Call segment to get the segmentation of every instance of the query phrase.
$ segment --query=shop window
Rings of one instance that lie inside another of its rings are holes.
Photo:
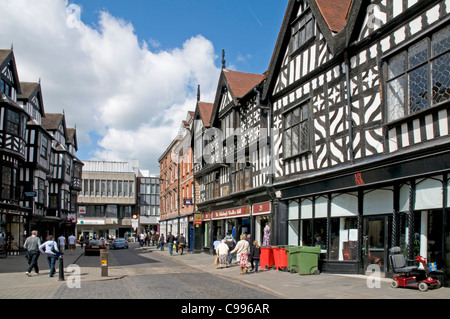
[[[331,218],[330,248],[329,259],[342,261],[349,260],[356,260],[357,254],[357,219],[354,217],[343,217],[339,218]]]

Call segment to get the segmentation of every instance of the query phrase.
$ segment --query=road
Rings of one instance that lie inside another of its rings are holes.
[[[129,249],[115,250],[108,250],[108,267],[119,268],[122,275],[120,279],[92,282],[82,282],[81,288],[69,288],[69,285],[62,285],[54,296],[61,299],[121,299],[178,299],[182,300],[201,299],[275,299],[280,297],[269,292],[254,288],[246,284],[212,275],[190,267],[177,261],[152,253],[147,250],[135,249],[136,245],[131,245]],[[95,267],[99,265],[99,256],[83,256],[76,262],[79,267]]]

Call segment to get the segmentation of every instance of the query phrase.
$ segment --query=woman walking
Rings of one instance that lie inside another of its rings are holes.
[[[231,254],[236,253],[239,258],[239,262],[240,272],[241,275],[248,272],[248,268],[250,265],[249,261],[248,263],[248,258],[250,251],[250,245],[246,239],[247,236],[243,233],[240,237],[240,239],[236,245],[236,246],[231,252]]]
[[[260,259],[260,252],[261,250],[257,240],[255,240],[252,245],[251,250],[250,256],[252,269],[251,268],[252,272],[255,268],[255,272],[258,272],[259,265]]]
[[[50,272],[49,276],[53,278],[55,271],[55,263],[59,253],[60,253],[57,243],[52,239],[54,239],[52,235],[49,235],[46,242],[42,244],[39,248],[40,252],[46,254],[48,263],[49,264]]]

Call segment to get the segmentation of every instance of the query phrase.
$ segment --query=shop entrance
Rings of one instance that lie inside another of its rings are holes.
[[[374,266],[378,266],[380,272],[384,272],[388,269],[388,264],[389,242],[390,244],[389,236],[390,232],[388,230],[389,220],[388,216],[371,216],[369,217],[365,217],[363,221],[363,232],[362,255],[362,264],[364,268],[364,271],[368,271],[369,266],[373,267]],[[370,273],[373,270],[369,270]]]

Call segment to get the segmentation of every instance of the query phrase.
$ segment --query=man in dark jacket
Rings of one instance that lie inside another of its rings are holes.
[[[170,255],[173,255],[173,246],[175,239],[175,238],[170,231],[167,236],[166,242],[168,243]]]

